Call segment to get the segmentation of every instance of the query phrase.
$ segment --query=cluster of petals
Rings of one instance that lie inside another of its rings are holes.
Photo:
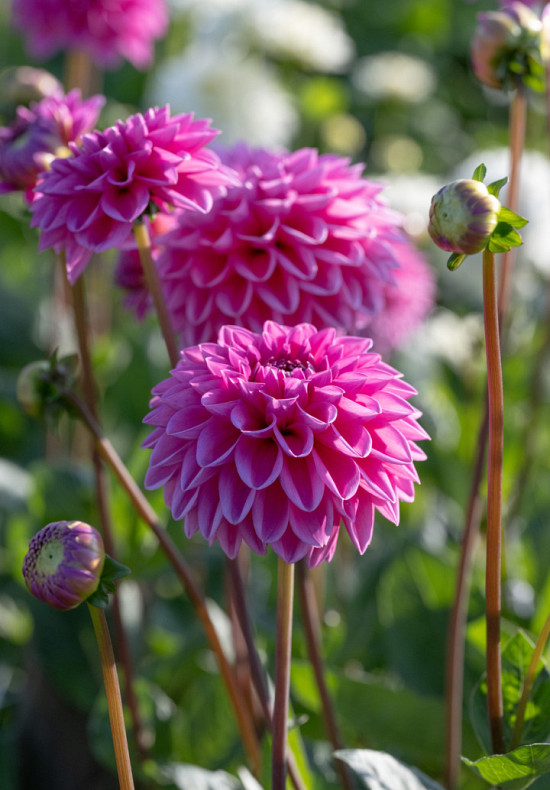
[[[405,241],[400,215],[389,209],[380,194],[382,186],[361,176],[362,165],[350,165],[348,159],[306,148],[292,153],[276,153],[240,144],[220,153],[223,162],[237,172],[241,181],[216,198],[210,211],[203,215],[179,214],[177,228],[163,238],[164,250],[157,263],[174,329],[181,335],[181,347],[215,339],[219,328],[227,323],[259,331],[268,319],[291,325],[307,321],[320,327],[335,326],[350,331],[362,330],[383,307],[385,286],[394,283],[393,272],[399,265],[397,250]]]
[[[41,229],[40,250],[53,247],[56,252],[65,251],[69,279],[74,282],[84,269],[93,253],[124,246],[130,242],[134,222],[151,209],[167,210],[172,207],[204,212],[211,208],[214,195],[235,180],[228,169],[222,166],[217,155],[204,147],[217,135],[208,120],[194,119],[192,114],[171,116],[168,106],[149,110],[144,114],[137,114],[101,132],[97,131],[83,136],[80,147],[71,144],[72,157],[54,160],[49,171],[44,174],[36,187],[37,195],[32,205],[33,215],[31,225]]]
[[[105,559],[104,545],[100,533],[90,525],[79,521],[62,521],[51,523],[44,527],[31,539],[28,552],[25,557],[22,570],[27,588],[35,597],[56,609],[67,610],[76,607],[92,594],[98,587]]]
[[[29,54],[38,59],[47,59],[60,50],[73,49],[85,51],[101,68],[118,66],[124,58],[138,68],[144,69],[151,65],[153,54],[153,41],[165,35],[168,25],[168,12],[165,0],[13,0],[12,13],[14,26],[23,34]]]
[[[415,442],[428,437],[417,421],[420,414],[408,401],[416,391],[374,352],[369,339],[340,335],[331,327],[319,331],[309,323],[289,328],[268,320],[260,334],[234,325],[221,328],[217,342],[186,348],[170,377],[153,389],[152,409],[144,420],[154,429],[143,445],[152,450],[145,485],[150,489],[163,487],[165,500],[175,520],[185,519],[185,533],[189,537],[198,532],[211,544],[217,540],[226,554],[234,558],[243,540],[256,553],[264,553],[269,546],[289,564],[305,558],[311,567],[334,556],[341,521],[358,551],[364,552],[371,539],[375,511],[398,524],[400,501],[412,501],[418,477],[413,462],[426,458]]]
[[[83,101],[79,90],[75,89],[65,95],[59,90],[37,102],[31,103],[30,107],[18,106],[15,121],[9,126],[0,128],[0,193],[21,190],[25,190],[28,199],[32,200],[32,191],[40,174],[46,169],[50,161],[72,142],[78,144],[83,134],[91,131],[95,126],[105,100],[103,96],[95,96]]]

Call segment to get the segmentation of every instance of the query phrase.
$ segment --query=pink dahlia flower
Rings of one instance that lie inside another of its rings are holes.
[[[367,326],[372,316],[383,307],[385,287],[393,282],[393,271],[399,264],[395,246],[405,241],[398,215],[387,207],[380,195],[382,186],[361,177],[361,165],[350,166],[347,159],[306,149],[278,154],[241,145],[220,154],[223,161],[237,171],[242,181],[217,198],[209,213],[201,215],[180,214],[177,228],[164,238],[165,249],[157,261],[175,331],[180,332],[182,346],[215,339],[222,324],[236,324],[258,331],[269,318],[290,325],[308,321],[319,326],[338,326],[350,332]]]
[[[72,522],[62,521],[49,524],[40,530],[31,540],[22,570],[26,585],[30,592],[40,600],[57,609],[66,610],[76,607],[94,593],[98,587],[105,560],[105,553],[102,538],[98,531],[86,523],[77,521]]]
[[[370,353],[371,340],[337,335],[333,327],[319,331],[308,323],[289,328],[268,320],[260,334],[234,326],[221,328],[217,341],[185,349],[171,376],[153,390],[152,411],[144,420],[155,428],[143,445],[153,450],[145,484],[150,490],[164,486],[165,500],[176,520],[184,518],[188,538],[198,531],[211,543],[217,540],[226,554],[234,558],[243,540],[253,551],[264,553],[268,545],[289,564],[305,557],[310,567],[333,557],[341,520],[358,550],[364,553],[371,539],[375,509],[396,524],[399,519],[399,501],[413,501],[417,474],[413,462],[426,458],[415,442],[428,437],[417,421],[420,413],[407,401],[416,392],[375,353]]]
[[[228,169],[222,166],[217,155],[204,148],[218,132],[210,128],[209,120],[193,120],[192,114],[170,117],[169,107],[149,109],[144,115],[138,114],[101,132],[97,131],[83,137],[81,147],[71,146],[73,157],[55,160],[37,185],[38,194],[32,205],[32,226],[41,228],[40,250],[52,247],[58,252],[66,250],[68,278],[74,283],[93,254],[129,244],[134,222],[153,206],[163,211],[176,207],[202,212],[212,208],[213,196],[224,185],[234,181]]]
[[[25,37],[27,49],[32,56],[38,59],[47,59],[61,49],[79,49],[88,53],[98,66],[110,68],[118,66],[122,59],[126,59],[138,68],[144,69],[150,66],[153,56],[153,41],[162,37],[166,32],[168,24],[168,14],[165,0],[13,0],[13,23]]]
[[[65,95],[59,91],[27,107],[23,106],[18,107],[16,121],[9,126],[0,128],[0,193],[25,189],[29,202],[33,199],[32,191],[40,174],[46,169],[52,159],[65,149],[72,142],[78,144],[83,134],[92,130],[96,124],[105,100],[103,96],[95,96],[89,99],[82,100],[80,90],[76,89]]]
[[[393,272],[395,282],[384,287],[384,306],[372,319],[368,327],[367,332],[373,340],[377,352],[384,354],[399,348],[422,323],[433,306],[435,297],[435,279],[433,273],[424,257],[408,242],[394,247],[401,267]]]

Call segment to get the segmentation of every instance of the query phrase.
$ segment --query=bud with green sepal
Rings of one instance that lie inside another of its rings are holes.
[[[26,412],[32,416],[42,418],[51,426],[55,425],[60,415],[66,411],[68,407],[63,398],[63,393],[67,390],[72,390],[77,379],[78,355],[71,355],[59,358],[56,350],[49,360],[41,360],[30,363],[23,368],[19,375],[17,383],[17,393],[18,401]]]
[[[527,224],[527,220],[502,205],[498,198],[501,188],[508,182],[505,177],[486,186],[483,182],[487,168],[482,164],[474,172],[472,179],[459,179],[441,188],[431,200],[428,231],[432,239],[441,249],[452,252],[447,264],[450,270],[458,268],[466,256],[480,252],[485,249],[494,252],[503,252],[521,244],[522,240],[516,230]]]

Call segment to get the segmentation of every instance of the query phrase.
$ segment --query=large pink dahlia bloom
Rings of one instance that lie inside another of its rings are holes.
[[[155,428],[143,445],[153,450],[145,484],[150,490],[164,486],[165,500],[176,520],[185,518],[185,533],[189,537],[198,531],[211,543],[217,540],[227,555],[234,558],[243,540],[253,551],[264,553],[268,545],[289,564],[305,557],[310,567],[333,557],[341,520],[359,552],[364,552],[371,539],[375,509],[396,524],[399,519],[399,501],[413,501],[417,474],[413,463],[426,457],[415,442],[428,437],[417,421],[420,413],[407,401],[416,392],[376,354],[370,352],[371,340],[337,335],[333,327],[319,331],[308,323],[289,328],[268,320],[260,334],[234,326],[221,328],[217,341],[185,349],[171,376],[153,390],[152,411],[144,420]]]
[[[202,216],[180,215],[178,227],[164,238],[165,250],[157,263],[175,330],[180,333],[182,346],[215,339],[222,324],[236,324],[258,331],[269,318],[290,325],[302,322],[341,327],[349,331],[361,330],[383,306],[385,285],[393,283],[393,271],[399,264],[394,246],[405,242],[398,215],[387,207],[380,195],[383,186],[361,177],[361,165],[350,166],[347,159],[306,149],[278,154],[261,149],[249,149],[242,144],[219,154],[224,162],[239,172],[241,182],[216,199],[210,211]]]
[[[123,58],[139,68],[144,69],[150,66],[153,56],[153,41],[165,35],[168,24],[168,14],[165,0],[13,0],[12,12],[14,25],[24,36],[29,53],[39,59],[48,58],[61,49],[79,49],[88,53],[99,67],[110,68],[118,66]]]
[[[163,211],[175,207],[202,212],[211,208],[214,194],[224,185],[235,181],[227,168],[222,166],[217,155],[204,147],[218,134],[207,120],[193,120],[193,114],[170,116],[169,107],[149,109],[144,115],[138,114],[105,130],[84,136],[81,147],[71,146],[71,158],[54,160],[50,169],[40,180],[36,188],[39,194],[33,202],[31,226],[42,228],[40,250],[53,247],[56,252],[66,251],[68,277],[73,283],[85,267],[93,253],[123,246],[129,242],[134,222],[153,206]]]

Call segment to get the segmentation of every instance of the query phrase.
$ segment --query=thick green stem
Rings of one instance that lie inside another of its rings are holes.
[[[272,776],[272,790],[285,790],[286,784],[286,762],[287,744],[291,654],[294,586],[294,565],[290,564],[279,558],[278,563],[277,620],[277,630],[275,678],[275,695],[273,717]]]
[[[101,609],[89,604],[89,609],[98,645],[107,701],[119,782],[121,790],[134,790],[134,785],[125,727],[119,684],[109,632],[104,613]]]
[[[520,745],[526,709],[536,676],[539,662],[550,633],[550,615],[546,621],[536,643],[525,678],[520,699],[518,705],[516,719],[510,748],[513,750]]]
[[[175,367],[179,359],[179,353],[170,315],[166,305],[158,272],[152,254],[150,236],[146,224],[142,221],[137,221],[133,228],[147,286],[152,297],[160,327],[168,353],[171,365]]]
[[[486,602],[488,707],[493,753],[504,753],[502,718],[503,710],[501,679],[500,616],[501,610],[501,558],[502,528],[501,521],[502,499],[503,419],[503,389],[500,350],[499,326],[494,255],[486,249],[483,254],[483,282],[484,316],[488,381],[489,427],[488,482],[486,553]]]

